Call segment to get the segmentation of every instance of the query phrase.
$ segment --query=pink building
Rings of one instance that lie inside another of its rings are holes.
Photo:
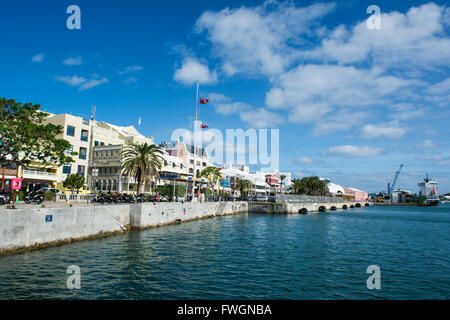
[[[344,189],[345,193],[354,194],[355,198],[355,201],[366,201],[368,198],[368,193],[355,188],[348,187],[344,187]]]

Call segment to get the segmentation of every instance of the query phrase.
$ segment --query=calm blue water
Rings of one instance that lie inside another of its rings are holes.
[[[386,208],[374,207],[305,215],[273,215],[255,214],[232,216],[202,220],[88,241],[81,242],[8,256],[0,258],[0,299],[210,299],[450,299],[450,205],[442,205],[434,208]],[[81,290],[68,290],[66,268],[73,263],[81,268]],[[368,290],[366,268],[370,265],[378,265],[381,269],[381,290]]]

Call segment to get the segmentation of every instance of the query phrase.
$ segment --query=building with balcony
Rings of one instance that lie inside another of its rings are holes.
[[[87,169],[89,164],[91,131],[92,121],[68,114],[51,114],[46,118],[46,122],[63,126],[63,132],[56,138],[65,139],[71,144],[71,148],[66,151],[67,156],[77,152],[77,155],[72,155],[74,162],[69,164],[64,165],[56,169],[56,173],[57,175],[54,186],[63,190],[63,182],[69,174],[73,174],[78,173],[86,178],[87,178]],[[87,190],[87,182],[84,188],[82,189]]]

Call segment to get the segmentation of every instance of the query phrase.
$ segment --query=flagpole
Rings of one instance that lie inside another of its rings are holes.
[[[197,87],[196,102],[196,119],[194,120],[198,120],[198,107],[199,91],[199,80],[197,80]]]
[[[192,202],[194,202],[194,191],[195,187],[196,171],[196,139],[195,135],[196,131],[195,126],[196,126],[196,122],[198,119],[198,106],[199,84],[199,80],[197,80],[196,83],[197,83],[196,102],[196,111],[194,124],[193,128],[194,136],[193,134],[194,156],[194,167],[193,178],[192,197]]]

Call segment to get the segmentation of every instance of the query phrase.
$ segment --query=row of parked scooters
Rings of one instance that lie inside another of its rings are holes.
[[[172,196],[166,197],[156,195],[140,194],[136,196],[136,195],[124,193],[119,194],[115,194],[99,193],[91,199],[91,203],[98,203],[102,204],[107,203],[111,204],[130,203],[156,202],[172,202],[173,200]],[[178,201],[178,197],[176,197],[175,201]]]

